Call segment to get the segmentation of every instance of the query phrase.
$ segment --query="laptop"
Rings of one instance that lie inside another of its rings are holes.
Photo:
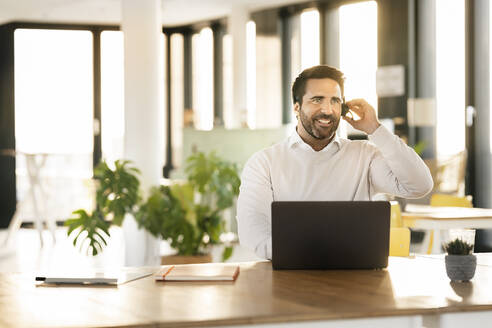
[[[389,251],[390,215],[390,203],[386,201],[273,201],[272,206],[272,264],[274,269],[379,269],[387,267]]]

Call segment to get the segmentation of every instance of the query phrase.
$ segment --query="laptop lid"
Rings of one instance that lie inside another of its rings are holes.
[[[374,269],[387,267],[389,251],[390,209],[390,203],[385,201],[275,201],[272,204],[272,264],[274,269]]]

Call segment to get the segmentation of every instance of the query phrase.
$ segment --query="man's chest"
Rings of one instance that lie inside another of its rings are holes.
[[[361,197],[364,198],[369,198],[369,163],[356,157],[351,157],[351,161],[341,154],[333,156],[301,157],[280,158],[276,161],[272,161],[270,175],[274,200],[278,201],[287,200],[308,200],[312,201],[335,200],[353,200]]]

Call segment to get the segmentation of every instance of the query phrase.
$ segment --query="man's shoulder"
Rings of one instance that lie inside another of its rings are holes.
[[[246,165],[261,162],[266,163],[270,163],[272,159],[277,158],[280,154],[284,154],[288,147],[288,138],[281,141],[273,144],[267,147],[257,151],[250,157],[246,164]]]
[[[359,140],[353,140],[344,138],[340,138],[339,140],[340,144],[340,148],[345,150],[348,151],[360,151],[373,152],[377,151],[377,149],[376,145],[369,140],[365,139]]]

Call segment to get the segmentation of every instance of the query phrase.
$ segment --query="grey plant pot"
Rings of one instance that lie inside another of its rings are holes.
[[[467,281],[471,280],[474,276],[477,262],[476,260],[476,256],[472,254],[468,255],[446,255],[445,260],[447,276],[453,281]]]

